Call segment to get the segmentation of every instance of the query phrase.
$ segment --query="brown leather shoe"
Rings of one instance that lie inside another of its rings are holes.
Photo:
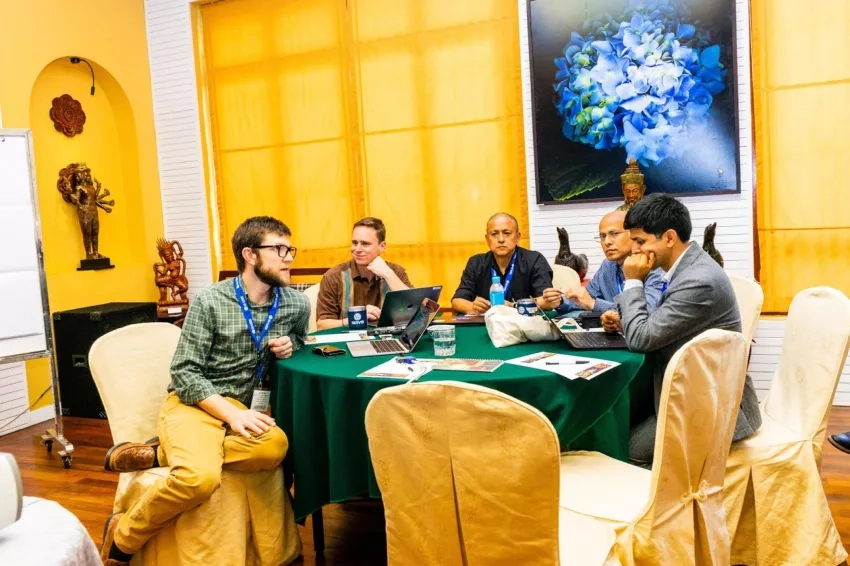
[[[123,513],[115,513],[109,516],[105,524],[101,552],[101,559],[104,566],[129,566],[130,560],[125,561],[109,556],[114,543],[114,534],[120,519]]]
[[[137,443],[125,442],[115,445],[108,450],[105,457],[104,467],[106,471],[125,472],[136,471],[149,469],[158,466],[157,454],[157,450],[159,446],[159,439],[155,438],[143,443]]]

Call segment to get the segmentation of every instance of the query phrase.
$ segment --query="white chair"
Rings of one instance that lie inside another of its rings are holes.
[[[581,286],[581,281],[577,272],[570,267],[555,264],[553,266],[553,287],[554,287],[560,290],[571,288],[576,288]]]
[[[308,327],[308,333],[311,333],[317,330],[317,300],[320,287],[319,282],[307,288],[303,293],[303,294],[309,298],[311,311]]]
[[[22,500],[22,511],[19,520],[0,531],[0,564],[7,566],[37,565],[42,566],[102,566],[98,550],[81,521],[71,512],[56,502],[39,498],[24,496]]]
[[[182,564],[198,564],[222,566],[252,566],[262,564],[288,564],[300,554],[301,547],[292,509],[284,488],[282,470],[278,469],[252,473],[224,470],[220,487],[207,502],[181,515],[175,522],[149,541],[133,558],[133,566],[174,566]],[[99,338],[89,351],[89,366],[107,415],[114,443],[144,441],[157,435],[158,416],[170,379],[170,365],[181,331],[173,325],[165,323],[142,323],[117,329]],[[156,482],[168,476],[169,468],[162,467],[121,474],[114,502],[114,512],[125,511]]]
[[[850,300],[836,289],[818,287],[799,292],[790,305],[779,363],[768,394],[761,404],[762,426],[754,435],[733,443],[728,460],[724,494],[730,533],[733,537],[732,552],[733,564],[751,564],[836,565],[848,558],[829,510],[819,473],[826,426],[835,392],[850,347]]]
[[[764,299],[763,291],[758,283],[753,279],[729,274],[729,279],[732,284],[741,316],[742,332],[747,341],[748,349],[751,344],[763,305]]]
[[[23,495],[22,482],[19,468],[13,454],[0,452],[0,531],[20,519],[22,510]]]
[[[665,372],[660,403],[653,466],[651,472],[594,452],[567,452],[561,459],[561,507],[567,513],[591,518],[614,529],[617,537],[613,551],[620,564],[729,565],[730,547],[721,492],[727,456],[732,438],[745,377],[746,342],[740,333],[713,329],[701,334],[680,348],[669,362]],[[579,531],[567,534],[567,555],[575,551],[582,554],[591,541]]]
[[[615,538],[612,529],[580,517],[562,517],[558,507],[559,471],[559,441],[551,422],[536,409],[500,392],[469,384],[447,381],[416,383],[379,390],[368,406],[365,419],[371,457],[385,508],[388,566],[445,566],[602,564]],[[564,540],[579,531],[596,541],[589,556],[567,552]]]

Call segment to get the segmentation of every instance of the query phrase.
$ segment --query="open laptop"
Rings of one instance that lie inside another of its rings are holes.
[[[435,319],[434,324],[442,323],[456,325],[485,325],[485,319],[484,315],[464,315],[456,313],[444,313],[444,315],[439,318]]]
[[[628,349],[625,339],[621,334],[611,334],[603,332],[584,331],[582,332],[565,332],[560,329],[555,321],[550,318],[543,309],[538,309],[541,315],[573,349],[584,350],[597,350]]]
[[[397,339],[375,340],[352,342],[345,343],[352,357],[362,357],[384,355],[406,354],[412,352],[439,310],[439,304],[428,298],[423,298],[418,308],[408,323],[404,331]]]
[[[427,287],[390,291],[385,295],[380,317],[377,323],[377,327],[403,326],[408,323],[412,318],[424,299],[426,298],[438,303],[442,286]]]

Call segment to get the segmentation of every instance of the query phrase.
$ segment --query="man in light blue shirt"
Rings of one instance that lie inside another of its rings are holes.
[[[601,314],[614,308],[614,298],[622,292],[625,284],[622,266],[626,258],[630,255],[633,245],[628,233],[623,227],[626,211],[614,211],[603,217],[599,225],[599,233],[595,239],[599,241],[606,257],[587,286],[570,289],[547,289],[542,296],[552,304],[560,298],[561,303],[556,309],[559,313],[575,317],[582,312],[589,311]],[[656,309],[662,290],[663,271],[659,268],[650,272],[644,283],[647,307],[650,312]]]

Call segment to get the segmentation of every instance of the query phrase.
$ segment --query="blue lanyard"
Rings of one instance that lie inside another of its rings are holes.
[[[668,286],[668,282],[666,281],[662,281],[661,290],[661,292],[662,294],[666,292]]]
[[[260,383],[263,377],[264,365],[262,357],[263,348],[262,341],[268,332],[274,320],[280,305],[280,288],[276,286],[274,299],[264,323],[258,336],[258,334],[239,275],[233,279],[235,293],[241,308],[242,313],[246,321],[249,332],[257,348],[257,379]]]
[[[508,268],[505,278],[504,291],[504,295],[506,299],[507,299],[510,286],[513,278],[516,259],[517,255],[517,251],[515,250]],[[499,276],[496,271],[494,267],[491,266],[491,277],[495,277]]]
[[[624,288],[624,284],[623,277],[620,266],[617,266],[616,271],[616,283],[618,291],[618,294],[622,294]]]

